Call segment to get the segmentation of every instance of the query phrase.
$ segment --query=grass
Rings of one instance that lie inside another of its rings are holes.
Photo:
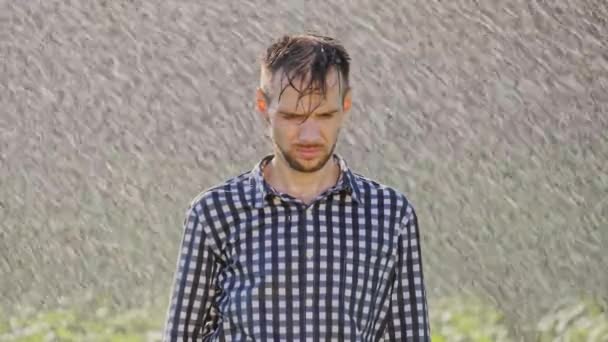
[[[24,310],[19,316],[8,319],[0,317],[0,341],[5,342],[70,341],[147,342],[160,341],[165,309],[161,307],[149,307],[116,312],[103,304],[95,308],[88,306],[65,308],[35,314],[33,310]],[[437,342],[507,342],[514,341],[509,334],[502,313],[492,306],[473,297],[455,297],[439,300],[431,305],[432,341]],[[591,300],[584,299],[577,302],[566,302],[556,305],[555,310],[544,317],[533,326],[538,336],[537,342],[597,342],[608,341],[608,316],[602,308]]]

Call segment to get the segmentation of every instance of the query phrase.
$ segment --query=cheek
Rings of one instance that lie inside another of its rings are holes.
[[[293,135],[297,133],[298,127],[292,123],[288,122],[280,121],[281,122],[276,122],[275,126],[275,130],[281,134],[281,135],[286,136]]]
[[[294,130],[284,125],[276,124],[278,125],[275,125],[270,128],[273,136],[277,141],[284,142],[288,142],[293,139],[298,134],[294,132]]]
[[[324,137],[331,140],[336,138],[338,136],[340,129],[339,125],[333,123],[329,125],[324,129],[323,128],[322,133]]]

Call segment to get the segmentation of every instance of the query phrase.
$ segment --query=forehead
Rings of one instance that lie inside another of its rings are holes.
[[[310,81],[309,77],[293,78],[291,84],[286,76],[279,71],[271,81],[273,98],[276,99],[275,106],[277,110],[286,110],[292,112],[307,112],[317,109],[321,110],[328,109],[337,109],[336,107],[340,105],[342,86],[339,73],[333,68],[327,72],[325,83],[325,94],[321,94],[320,90],[317,85],[314,90],[304,89],[310,86]],[[301,94],[305,90],[305,95]]]

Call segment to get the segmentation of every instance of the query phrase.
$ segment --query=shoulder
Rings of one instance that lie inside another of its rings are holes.
[[[188,211],[196,213],[200,216],[206,213],[214,214],[222,210],[227,210],[228,208],[239,208],[245,205],[246,198],[248,198],[251,187],[250,170],[231,177],[224,180],[198,192],[195,196],[191,198],[188,207]]]
[[[366,205],[387,211],[388,210],[397,217],[399,222],[403,223],[414,218],[416,214],[414,206],[407,193],[395,186],[387,184],[359,173],[353,172],[354,179],[360,192],[360,196]]]
[[[201,191],[191,199],[187,208],[183,224],[185,229],[188,234],[196,234],[199,238],[204,237],[205,245],[211,249],[216,255],[220,256],[221,247],[226,237],[229,233],[229,225],[235,218],[240,213],[239,209],[244,206],[244,202],[243,198],[250,180],[248,171],[225,180]]]

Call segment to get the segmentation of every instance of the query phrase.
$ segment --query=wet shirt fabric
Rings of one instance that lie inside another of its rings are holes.
[[[167,341],[430,341],[430,328],[421,255],[420,234],[416,212],[403,193],[351,171],[341,156],[334,154],[332,159],[342,168],[337,183],[308,204],[272,188],[263,177],[263,168],[274,156],[268,154],[251,170],[203,192],[192,201],[187,211],[163,337]]]

